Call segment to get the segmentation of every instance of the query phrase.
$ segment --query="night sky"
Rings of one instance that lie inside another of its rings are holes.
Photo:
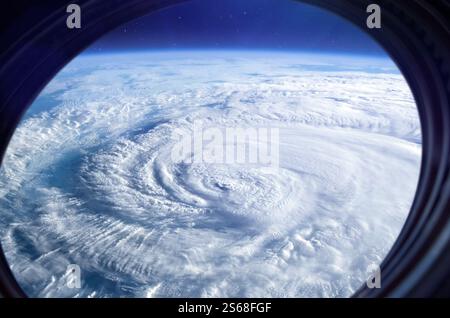
[[[102,52],[126,50],[161,49],[266,49],[315,51],[378,55],[383,53],[382,49],[362,31],[343,19],[321,9],[291,0],[193,0],[185,3],[173,6],[145,16],[120,27],[102,38],[91,47],[87,52]]]

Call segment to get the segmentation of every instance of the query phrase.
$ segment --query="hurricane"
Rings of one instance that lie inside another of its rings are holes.
[[[167,50],[163,51],[105,54],[81,54],[65,67],[45,88],[24,116],[9,145],[0,173],[0,238],[7,259],[16,278],[30,296],[50,297],[348,297],[365,283],[370,265],[379,266],[399,235],[410,210],[419,178],[422,148],[420,123],[413,96],[402,75],[390,60],[376,57],[288,52]],[[80,267],[82,287],[75,289],[67,287],[68,268],[72,263]],[[245,160],[227,160],[227,154],[244,148]],[[228,130],[245,132],[245,139],[228,138]],[[203,152],[196,158],[195,144],[200,137]],[[251,160],[250,149],[257,151]]]

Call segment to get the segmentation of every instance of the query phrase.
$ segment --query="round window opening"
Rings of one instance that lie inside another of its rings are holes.
[[[160,11],[131,22],[104,36],[65,67],[42,91],[23,118],[10,143],[0,173],[0,241],[14,275],[27,295],[35,297],[348,297],[366,283],[377,284],[374,274],[398,236],[412,206],[420,172],[422,141],[418,112],[410,89],[396,66],[376,43],[350,23],[320,9],[287,0],[208,1],[196,0]]]

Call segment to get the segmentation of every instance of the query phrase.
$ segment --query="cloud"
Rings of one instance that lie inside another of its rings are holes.
[[[32,107],[44,107],[23,121],[13,137],[0,175],[1,241],[14,273],[27,292],[34,296],[90,296],[285,297],[342,297],[351,295],[364,281],[368,265],[380,263],[395,240],[408,214],[418,180],[421,151],[420,124],[412,95],[402,76],[391,71],[385,72],[379,60],[365,60],[365,64],[376,63],[381,72],[365,72],[362,64],[345,69],[304,69],[297,65],[337,63],[338,57],[280,54],[269,59],[258,53],[220,52],[174,52],[146,54],[78,57],[49,84]],[[279,128],[279,164],[275,166],[236,164],[184,163],[171,160],[175,132],[191,132],[197,120],[208,127]],[[71,290],[64,284],[68,264],[79,264],[82,275],[82,290]],[[41,106],[52,98],[52,107]]]

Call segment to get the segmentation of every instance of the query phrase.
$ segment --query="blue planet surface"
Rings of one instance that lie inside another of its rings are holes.
[[[300,52],[215,50],[167,51],[82,54],[65,67],[44,89],[24,117],[13,137],[3,162],[0,177],[0,241],[13,272],[23,288],[31,296],[58,297],[348,297],[368,279],[368,268],[379,265],[392,247],[407,217],[415,194],[421,163],[421,132],[417,109],[409,87],[393,63],[385,58]],[[80,269],[81,286],[74,288],[67,283],[73,264]],[[227,157],[230,150],[242,149],[241,158],[237,152]]]

